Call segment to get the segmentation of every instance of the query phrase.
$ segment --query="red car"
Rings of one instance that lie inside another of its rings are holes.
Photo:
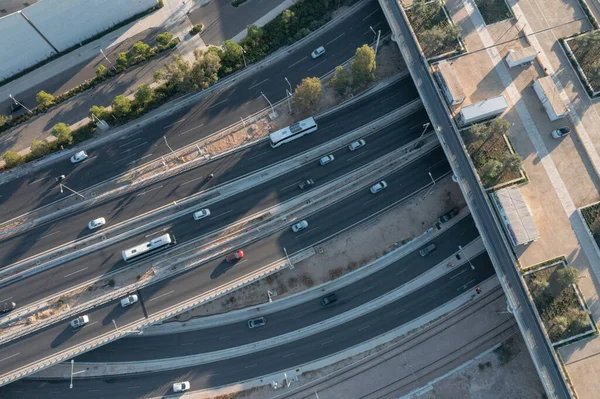
[[[242,250],[238,250],[234,252],[228,255],[227,254],[226,261],[231,263],[236,262],[242,258],[244,257],[244,253]]]

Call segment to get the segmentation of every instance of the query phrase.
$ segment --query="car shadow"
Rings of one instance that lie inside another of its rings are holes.
[[[217,265],[213,271],[210,276],[211,279],[216,279],[218,278],[224,274],[229,270],[235,266],[239,261],[240,260],[237,260],[233,262],[228,262],[225,258],[222,262]]]
[[[74,329],[69,325],[67,325],[57,336],[51,343],[51,347],[53,348],[57,348],[58,347],[74,336],[80,329]]]

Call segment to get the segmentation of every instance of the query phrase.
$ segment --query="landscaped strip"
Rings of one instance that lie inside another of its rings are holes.
[[[512,14],[505,0],[473,0],[478,8],[481,15],[486,25],[490,25],[511,18]]]
[[[594,97],[600,94],[600,68],[598,54],[600,51],[600,30],[599,30],[573,36],[560,41],[581,82],[590,96]]]

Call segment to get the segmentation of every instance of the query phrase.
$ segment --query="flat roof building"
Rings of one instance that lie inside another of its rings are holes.
[[[445,98],[449,105],[457,105],[461,103],[465,100],[466,96],[452,63],[447,61],[442,61],[434,66],[434,73],[441,87]]]
[[[499,215],[505,230],[513,246],[523,245],[536,240],[541,236],[533,220],[532,214],[527,204],[523,198],[518,187],[514,186],[498,190],[492,194],[492,199],[495,207]]]
[[[502,113],[508,108],[508,104],[504,96],[500,94],[500,96],[491,98],[466,106],[462,107],[457,118],[462,126],[468,125],[490,119]]]
[[[556,88],[552,79],[549,75],[545,77],[539,78],[534,82],[533,87],[541,102],[550,120],[553,121],[560,119],[566,116],[568,112],[566,107],[561,98],[560,94]]]

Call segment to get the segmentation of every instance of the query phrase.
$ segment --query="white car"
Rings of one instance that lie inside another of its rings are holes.
[[[551,134],[553,138],[558,139],[567,136],[570,132],[570,128],[566,127],[561,127],[561,128],[554,130]]]
[[[352,142],[348,147],[350,151],[354,151],[364,146],[366,143],[364,139],[359,139],[359,140]]]
[[[73,320],[72,320],[70,324],[73,329],[76,329],[81,327],[88,323],[89,323],[89,316],[85,315],[82,315],[77,318]]]
[[[88,225],[89,230],[92,230],[100,227],[106,224],[106,222],[105,218],[101,217],[100,217],[89,222]]]
[[[386,182],[384,181],[380,181],[380,182],[372,186],[371,187],[370,189],[371,193],[375,194],[383,190],[388,186]]]
[[[308,227],[308,222],[305,220],[303,220],[297,223],[292,226],[292,230],[295,234],[296,233]]]
[[[80,162],[84,160],[88,157],[88,155],[86,151],[82,150],[73,155],[70,159],[71,161],[71,163],[75,164]]]
[[[206,209],[202,209],[194,213],[193,216],[194,220],[198,220],[202,219],[211,215],[211,213],[209,209],[205,208]]]
[[[319,57],[325,53],[325,48],[322,46],[320,46],[311,53],[311,57],[314,59],[318,58]]]
[[[131,305],[132,305],[138,301],[138,296],[135,294],[131,294],[133,295],[130,295],[125,298],[121,299],[120,303],[123,308],[127,307]]]
[[[319,163],[324,166],[325,165],[331,162],[335,159],[333,155],[328,155],[321,158],[320,157]]]
[[[190,382],[188,381],[185,381],[181,382],[177,382],[173,384],[173,392],[184,392],[190,389]]]

